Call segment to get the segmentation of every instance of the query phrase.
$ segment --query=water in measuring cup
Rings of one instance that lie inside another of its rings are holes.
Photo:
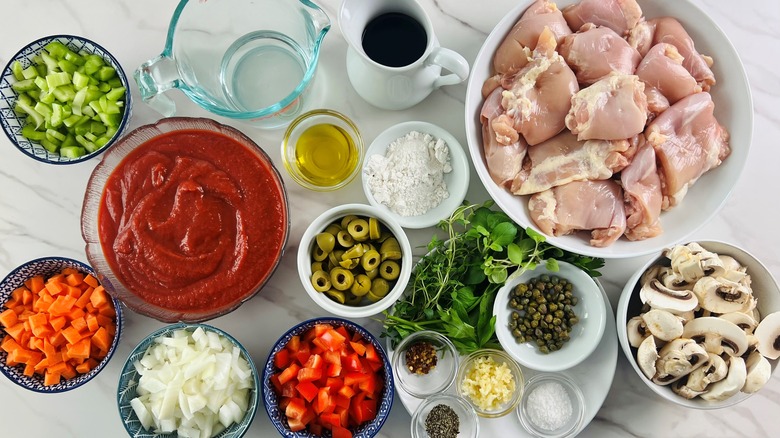
[[[221,66],[220,79],[222,87],[227,99],[240,111],[253,111],[268,107],[280,101],[292,93],[302,83],[308,64],[308,56],[296,42],[283,34],[270,31],[261,31],[248,34],[233,43],[226,53]]]

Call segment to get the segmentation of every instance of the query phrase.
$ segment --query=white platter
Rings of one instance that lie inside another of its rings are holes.
[[[580,384],[586,405],[583,422],[583,429],[592,421],[602,405],[610,389],[616,370],[618,346],[614,314],[606,294],[600,283],[596,281],[602,294],[607,317],[605,332],[599,345],[591,355],[577,366],[563,372],[571,377]],[[532,437],[523,428],[518,417],[514,411],[503,417],[491,419],[485,418],[480,418],[480,436],[489,437]],[[396,386],[397,393],[404,407],[411,415],[421,403],[422,399],[414,397],[404,391],[400,386]],[[539,372],[520,366],[527,380]],[[393,350],[388,339],[387,345],[388,356],[392,357]],[[457,394],[454,384],[446,393]]]

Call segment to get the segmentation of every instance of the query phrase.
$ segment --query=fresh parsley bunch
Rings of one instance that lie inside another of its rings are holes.
[[[448,218],[437,225],[448,234],[446,241],[434,236],[428,246],[429,253],[422,258],[414,270],[407,291],[390,312],[385,312],[383,336],[389,337],[394,345],[415,331],[432,330],[446,335],[463,355],[481,348],[500,348],[495,333],[495,318],[492,311],[496,293],[507,280],[543,263],[552,271],[558,271],[558,261],[565,261],[580,267],[593,277],[601,275],[597,270],[605,264],[603,259],[583,256],[563,250],[545,242],[545,237],[531,229],[524,229],[516,224],[503,212],[492,210],[493,201],[484,204],[462,205]]]

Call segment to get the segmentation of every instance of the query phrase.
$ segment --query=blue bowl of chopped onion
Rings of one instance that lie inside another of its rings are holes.
[[[180,437],[206,437],[237,438],[245,434],[254,418],[259,398],[259,378],[254,363],[246,349],[233,337],[220,329],[204,324],[178,323],[161,328],[148,336],[133,350],[125,363],[120,376],[117,397],[119,413],[128,435],[135,438]]]

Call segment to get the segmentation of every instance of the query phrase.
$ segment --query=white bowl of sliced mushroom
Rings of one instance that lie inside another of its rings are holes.
[[[638,271],[627,283],[619,300],[616,317],[619,341],[624,353],[638,374],[650,389],[666,399],[683,406],[701,409],[716,409],[737,404],[762,388],[776,368],[780,354],[780,289],[772,275],[763,264],[744,249],[720,241],[699,241],[668,248]]]

